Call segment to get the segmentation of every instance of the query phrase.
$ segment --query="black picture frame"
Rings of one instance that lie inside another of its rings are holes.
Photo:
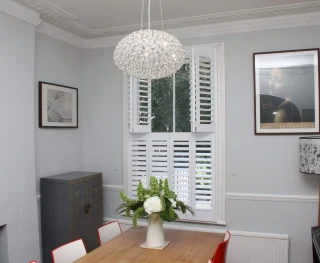
[[[39,88],[39,128],[78,128],[79,119],[78,118],[78,89],[73,87],[66,86],[52,83],[40,81],[38,86]]]
[[[319,134],[319,119],[320,121],[319,111],[319,48],[309,49],[293,50],[253,53],[253,60],[254,92],[254,113],[255,135],[282,135],[305,134]]]

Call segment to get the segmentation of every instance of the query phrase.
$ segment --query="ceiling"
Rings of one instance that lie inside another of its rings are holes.
[[[141,0],[14,0],[40,13],[42,19],[58,26],[70,32],[85,38],[93,38],[105,36],[113,36],[127,33],[139,28],[141,7]],[[251,18],[255,18],[261,16],[262,9],[269,10],[267,16],[281,15],[287,12],[295,13],[294,8],[299,9],[299,6],[285,6],[288,5],[310,3],[310,8],[307,10],[304,5],[304,11],[318,11],[314,9],[316,5],[320,9],[320,1],[311,2],[307,0],[222,0],[218,1],[210,0],[162,0],[163,13],[163,17],[165,21],[165,29],[221,22]],[[155,22],[160,22],[160,0],[151,0],[151,20]],[[161,23],[155,23],[153,27],[158,28]],[[147,6],[147,0],[145,0],[145,9]],[[283,6],[280,8],[274,8],[277,6]],[[147,18],[145,14],[145,23]]]

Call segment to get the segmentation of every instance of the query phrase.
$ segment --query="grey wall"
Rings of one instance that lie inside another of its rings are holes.
[[[98,171],[102,172],[104,177],[104,182],[108,184],[123,185],[123,160],[122,126],[123,118],[122,85],[122,73],[115,69],[112,57],[113,55],[113,48],[105,49],[85,50],[84,94],[85,98],[84,111],[85,126],[84,129],[84,166],[85,170]]]
[[[34,66],[35,44],[35,31],[34,27],[7,15],[0,13],[0,25],[6,25],[0,27],[0,75],[1,83],[0,88],[1,92],[0,101],[1,122],[0,137],[0,165],[1,169],[0,178],[0,226],[7,224],[8,248],[9,263],[28,262],[34,259],[39,260],[39,249],[38,222],[36,198],[35,171],[35,153],[34,122]]]
[[[83,83],[84,61],[83,60],[83,50],[57,40],[51,37],[36,32],[35,77],[35,123],[36,165],[37,190],[39,193],[39,178],[65,172],[83,169],[83,132],[84,128],[83,117],[84,100]],[[79,102],[79,128],[75,129],[57,129],[39,128],[38,109],[38,81],[43,81],[78,88]]]
[[[184,45],[207,44],[221,42],[225,42],[226,103],[226,192],[233,193],[249,193],[287,195],[317,195],[318,187],[318,178],[303,175],[298,172],[299,153],[298,136],[254,136],[253,70],[252,59],[253,53],[258,52],[297,49],[316,48],[320,47],[320,27],[306,27],[301,28],[256,32],[188,39],[182,41]],[[104,180],[106,184],[115,185],[123,185],[123,179],[122,172],[123,168],[122,115],[123,106],[122,93],[122,75],[114,65],[112,56],[114,48],[104,48],[85,51],[86,70],[85,75],[85,94],[86,98],[85,113],[86,126],[84,135],[85,153],[85,169],[98,170],[104,172]],[[286,201],[276,202],[272,200],[260,201],[253,201],[249,198],[239,200],[227,199],[226,206],[227,228],[234,230],[279,233],[287,233],[290,237],[290,263],[312,262],[310,231],[310,227],[317,224],[317,202]],[[120,203],[119,192],[115,191],[105,191],[105,217],[117,217],[113,209]]]

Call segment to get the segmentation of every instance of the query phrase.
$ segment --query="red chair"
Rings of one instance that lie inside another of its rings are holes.
[[[32,261],[28,263],[37,263],[37,261],[35,260]]]
[[[78,239],[78,240],[70,242],[55,249],[51,251],[52,255],[53,263],[60,263],[73,262],[87,254],[86,253],[86,250],[82,239]]]
[[[226,257],[228,245],[231,235],[229,231],[227,231],[225,235],[224,241],[220,243],[219,244],[212,258],[209,259],[208,263],[225,263],[226,261]]]

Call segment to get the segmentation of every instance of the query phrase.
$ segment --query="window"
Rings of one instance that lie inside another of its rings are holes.
[[[224,77],[223,44],[213,44],[215,45],[197,46],[188,48],[185,63],[174,75],[158,80],[138,80],[131,77],[125,77],[125,98],[127,107],[125,121],[129,125],[124,137],[125,153],[126,188],[127,194],[133,198],[136,196],[136,189],[140,180],[147,186],[151,174],[159,179],[168,178],[170,186],[176,193],[179,199],[187,203],[195,209],[196,217],[187,217],[187,221],[195,221],[225,224],[224,169]],[[182,221],[186,216],[181,216]]]

